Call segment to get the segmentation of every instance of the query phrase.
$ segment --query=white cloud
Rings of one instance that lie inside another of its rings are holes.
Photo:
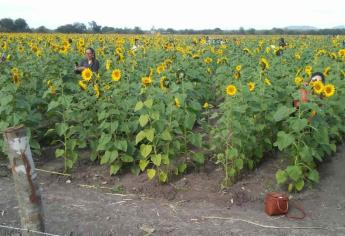
[[[13,18],[23,17],[31,27],[37,27],[43,24],[49,28],[55,28],[60,25],[76,22],[86,23],[95,20],[98,24],[117,27],[131,27],[138,26],[144,29],[149,29],[153,26],[166,28],[171,27],[177,29],[191,28],[198,29],[210,28],[237,29],[241,26],[248,28],[252,27],[260,29],[293,25],[309,25],[319,27],[331,27],[345,24],[345,20],[343,12],[345,8],[345,1],[339,0],[319,0],[309,1],[295,0],[285,1],[263,0],[259,1],[247,0],[239,0],[235,1],[229,0],[172,0],[168,1],[146,0],[111,1],[103,0],[92,1],[68,0],[51,1],[35,0],[28,1],[22,0],[0,0],[0,18],[8,17]]]

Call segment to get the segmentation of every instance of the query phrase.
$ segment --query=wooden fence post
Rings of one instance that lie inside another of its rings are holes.
[[[21,226],[26,229],[44,232],[43,209],[42,207],[41,196],[36,179],[37,177],[29,143],[29,139],[27,136],[25,126],[19,126],[17,127],[12,127],[5,130],[3,135],[5,140],[6,149],[9,159],[15,186],[16,196],[18,201]],[[21,235],[33,235],[32,233],[23,231]]]

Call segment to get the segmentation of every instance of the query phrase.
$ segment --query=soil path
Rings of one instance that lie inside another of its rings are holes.
[[[306,209],[307,217],[303,220],[290,220],[285,217],[268,217],[263,211],[263,200],[266,191],[279,190],[274,181],[274,174],[281,162],[279,159],[268,161],[237,183],[227,192],[219,191],[220,170],[214,169],[210,171],[202,170],[197,173],[188,174],[183,178],[168,185],[156,187],[154,183],[146,181],[144,177],[132,177],[125,175],[119,178],[102,178],[103,170],[95,168],[93,182],[84,182],[88,184],[101,184],[113,186],[117,184],[125,189],[123,195],[111,193],[100,189],[87,188],[80,186],[87,176],[75,176],[71,183],[66,183],[66,179],[56,177],[48,174],[40,173],[39,181],[42,191],[45,214],[45,223],[47,232],[60,235],[282,235],[345,235],[345,147],[343,143],[332,158],[320,167],[321,182],[313,188],[292,196]],[[12,179],[8,176],[0,178],[0,225],[19,227],[18,209]],[[250,221],[263,225],[287,227],[321,227],[324,229],[279,229],[265,228],[242,220]],[[0,235],[19,235],[17,231],[0,229]],[[216,219],[207,217],[220,217],[232,219]],[[86,171],[84,175],[91,175]]]

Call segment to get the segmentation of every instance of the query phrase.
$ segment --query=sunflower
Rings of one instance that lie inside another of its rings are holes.
[[[56,87],[54,85],[50,85],[49,88],[49,90],[52,95],[56,95]]]
[[[87,89],[87,85],[84,81],[80,80],[78,83],[82,90],[86,90]]]
[[[108,84],[107,83],[104,87],[105,92],[106,91],[109,91],[110,89],[110,85]]]
[[[145,87],[150,85],[152,82],[152,80],[150,76],[145,76],[147,77],[144,77],[141,79],[142,83]]]
[[[106,70],[109,70],[111,65],[111,60],[106,60],[106,65],[105,63]]]
[[[166,77],[164,76],[160,78],[160,87],[162,90],[166,89],[165,83]]]
[[[263,71],[264,70],[271,68],[270,67],[269,63],[268,63],[267,59],[263,58],[261,58],[260,61],[260,63],[259,63]]]
[[[87,68],[83,70],[82,73],[82,78],[86,81],[87,81],[91,80],[93,73],[90,68]]]
[[[264,83],[267,85],[271,85],[271,81],[267,78],[265,78]]]
[[[301,76],[297,76],[297,78],[296,76],[294,80],[296,85],[296,86],[300,86],[303,81],[303,78]]]
[[[331,69],[331,67],[329,66],[325,68],[323,72],[324,75],[327,76],[328,76]]]
[[[314,92],[317,94],[321,94],[323,92],[324,88],[324,83],[323,85],[322,81],[317,81],[312,84]]]
[[[334,95],[335,91],[335,86],[332,84],[327,84],[324,86],[323,93],[326,97],[330,97]]]
[[[312,72],[312,66],[309,66],[309,65],[305,67],[305,73],[309,76],[311,76]]]
[[[100,95],[100,93],[99,86],[96,84],[94,84],[93,87],[94,91],[95,91],[97,99]]]
[[[237,65],[235,68],[236,71],[240,72],[242,67],[241,65]]]
[[[164,64],[162,64],[158,66],[156,70],[158,74],[161,74],[165,69],[165,68]]]
[[[235,71],[234,75],[233,76],[234,79],[239,79],[241,77],[241,73],[239,71]]]
[[[179,109],[180,105],[180,100],[177,98],[175,98],[175,103],[176,107],[178,107]]]
[[[255,83],[253,82],[249,82],[247,85],[250,92],[252,92],[255,88]]]
[[[296,60],[300,60],[301,58],[301,57],[300,53],[296,52],[294,56]]]
[[[120,69],[116,69],[112,71],[112,80],[115,81],[119,81],[121,78],[121,70]]]
[[[230,96],[234,96],[237,92],[237,89],[235,85],[229,84],[231,85],[228,85],[226,89],[226,93]]]
[[[209,107],[209,106],[208,102],[205,102],[203,106],[204,109],[208,109]]]
[[[208,57],[204,59],[204,61],[207,65],[208,64],[212,62],[212,58]]]
[[[20,78],[18,73],[16,73],[12,75],[12,79],[15,84],[18,85],[20,84]]]
[[[339,57],[345,57],[345,49],[340,49],[338,52]]]

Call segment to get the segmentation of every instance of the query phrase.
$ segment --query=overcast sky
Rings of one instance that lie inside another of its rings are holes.
[[[120,1],[102,0],[89,1],[85,0],[58,0],[54,1],[44,0],[0,0],[0,18],[8,17],[14,19],[21,17],[25,19],[31,28],[43,25],[51,29],[61,25],[76,22],[86,23],[94,20],[101,26],[130,27],[138,26],[146,30],[152,27],[181,29],[190,28],[197,29],[214,28],[218,27],[222,29],[237,29],[241,26],[245,28],[268,29],[279,27],[302,25],[314,26],[320,28],[327,28],[341,25],[345,25],[345,0],[221,0],[125,0]]]

